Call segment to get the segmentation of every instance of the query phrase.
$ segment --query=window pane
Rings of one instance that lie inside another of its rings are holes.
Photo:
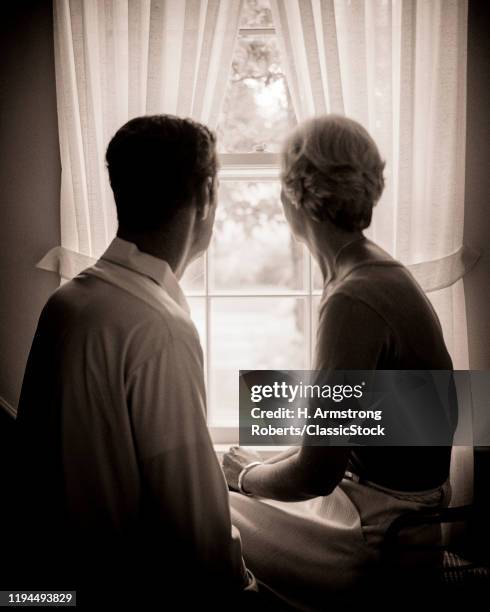
[[[209,420],[213,425],[226,426],[238,426],[238,373],[240,369],[305,369],[307,364],[306,352],[307,346],[305,335],[305,298],[212,298],[211,303],[211,400],[209,408]]]
[[[231,182],[222,181],[220,189],[220,201],[217,211],[212,244],[209,257],[211,291],[235,291],[257,293],[267,293],[288,290],[298,290],[303,288],[305,273],[305,257],[303,247],[293,239],[285,219],[280,201],[280,184],[274,181],[254,182],[241,181]]]
[[[269,0],[245,0],[243,6],[240,24],[240,28],[264,28],[273,26],[270,4]]]
[[[275,152],[279,151],[281,144],[290,128],[295,122],[290,98],[280,61],[275,33],[271,35],[240,35],[235,48],[230,78],[217,131],[218,135],[218,145],[220,153],[243,153],[261,151]]]
[[[192,263],[186,270],[180,282],[181,287],[185,293],[193,293],[204,294],[204,256],[201,256]]]

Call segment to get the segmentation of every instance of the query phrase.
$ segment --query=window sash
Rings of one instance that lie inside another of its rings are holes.
[[[276,31],[274,27],[254,28],[243,27],[239,29],[239,36],[255,35],[262,36],[271,36],[276,34]]]
[[[304,290],[279,291],[275,292],[269,291],[261,293],[254,292],[210,290],[209,281],[209,261],[210,255],[207,250],[204,256],[204,294],[199,292],[187,292],[188,297],[199,297],[205,299],[205,336],[206,340],[205,359],[205,371],[208,394],[208,406],[213,404],[212,390],[210,386],[212,356],[210,315],[211,311],[211,300],[218,300],[222,298],[259,298],[282,297],[287,298],[304,297],[306,304],[305,322],[306,326],[305,335],[307,346],[306,354],[307,358],[306,369],[310,369],[312,365],[314,340],[313,335],[313,316],[314,298],[322,295],[322,291],[313,288],[313,270],[311,253],[307,253],[305,258],[306,274],[306,285]],[[273,153],[261,153],[227,154],[219,154],[221,167],[219,173],[220,180],[229,181],[258,181],[271,180],[276,181],[280,179],[280,155]],[[211,425],[209,429],[213,443],[217,445],[226,445],[237,444],[239,440],[239,429],[235,426],[229,426]]]
[[[223,153],[219,155],[220,168],[219,175],[219,180],[232,181],[246,180],[253,181],[276,180],[280,179],[280,154],[263,152],[259,153]]]

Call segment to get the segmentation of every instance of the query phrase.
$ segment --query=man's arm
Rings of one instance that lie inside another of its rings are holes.
[[[247,585],[239,538],[232,536],[227,488],[211,442],[205,419],[205,395],[202,365],[199,346],[191,348],[186,341],[169,337],[160,351],[149,358],[130,374],[128,382],[128,397],[136,449],[142,475],[143,496],[148,499],[152,509],[152,519],[158,531],[160,521],[162,530],[170,531],[173,540],[182,542],[204,572],[219,575],[240,588]]]

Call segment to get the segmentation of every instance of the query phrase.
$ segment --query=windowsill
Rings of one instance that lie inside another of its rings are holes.
[[[227,444],[213,444],[214,450],[218,457],[220,457],[226,452],[229,450],[230,446],[234,445],[235,443],[231,442],[233,443]]]

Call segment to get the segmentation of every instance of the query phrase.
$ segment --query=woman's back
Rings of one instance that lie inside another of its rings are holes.
[[[363,238],[347,245],[339,254],[336,261],[334,280],[326,285],[320,313],[315,369],[359,370],[452,370],[452,362],[444,342],[441,327],[433,307],[407,269],[374,244]],[[393,489],[411,491],[434,488],[446,480],[449,474],[451,447],[358,447],[352,450],[348,469],[362,478]]]

